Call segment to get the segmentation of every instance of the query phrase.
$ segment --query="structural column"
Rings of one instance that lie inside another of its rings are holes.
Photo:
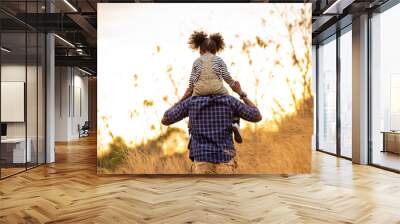
[[[48,33],[46,36],[46,163],[50,163],[55,162],[55,146],[54,142],[55,128],[55,45],[54,34]],[[46,12],[54,12],[54,7],[51,1],[46,1]]]
[[[368,15],[365,14],[353,19],[352,28],[352,82],[352,158],[353,162],[359,164],[368,164]]]

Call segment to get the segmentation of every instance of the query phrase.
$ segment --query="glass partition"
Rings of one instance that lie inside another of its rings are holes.
[[[3,178],[25,170],[26,168],[26,163],[31,161],[31,152],[27,143],[26,106],[26,81],[27,69],[26,62],[27,58],[26,37],[26,32],[4,33],[1,34],[1,86],[1,124],[2,128],[1,147],[1,155],[2,167],[1,174]]]
[[[342,31],[340,38],[340,123],[340,141],[341,145],[340,150],[341,155],[348,158],[352,158],[352,34],[351,25]]]
[[[318,149],[327,152],[336,154],[336,36],[333,36],[323,43],[319,45],[318,50],[318,98]]]
[[[27,90],[26,106],[27,116],[27,150],[31,152],[30,155],[30,161],[28,161],[27,166],[28,168],[33,167],[37,165],[38,155],[38,143],[37,139],[38,129],[38,106],[37,108],[38,102],[37,100],[38,96],[38,90],[37,86],[38,74],[38,51],[37,47],[38,43],[38,36],[36,32],[30,32],[30,30],[27,34],[27,78],[26,82]]]
[[[372,60],[371,87],[371,130],[372,143],[371,162],[376,165],[399,171],[400,171],[400,84],[400,64],[398,60],[398,54],[400,51],[400,46],[398,42],[400,38],[400,34],[396,28],[400,19],[400,3],[384,12],[373,16],[371,19],[372,38],[371,36],[372,43],[371,56]]]
[[[0,91],[1,95],[0,100],[1,141],[0,148],[0,177],[1,179],[37,166],[37,165],[45,163],[45,69],[45,62],[46,58],[45,45],[46,43],[45,34],[26,24],[0,12],[0,45],[1,49],[0,64]],[[18,4],[1,2],[0,6],[12,8],[16,9],[18,13],[40,13],[44,12],[44,1],[19,1]]]

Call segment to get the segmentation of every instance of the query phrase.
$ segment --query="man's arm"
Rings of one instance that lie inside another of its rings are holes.
[[[236,115],[245,120],[252,122],[258,122],[262,120],[262,116],[259,110],[258,109],[251,100],[246,97],[245,97],[243,98],[242,98],[245,103],[243,103],[238,100],[234,98],[233,103],[233,108],[235,115]]]
[[[186,99],[188,100],[185,100],[176,104],[169,109],[165,112],[161,122],[164,125],[169,125],[177,122],[188,116],[189,103],[190,99]]]
[[[262,116],[255,104],[247,97],[247,94],[242,91],[241,87],[239,82],[235,82],[233,89],[240,97],[243,100],[244,104],[243,104],[239,101],[235,100],[234,107],[235,113],[240,117],[246,120],[253,122],[258,122],[262,120]]]
[[[249,119],[249,121],[258,122],[262,120],[262,116],[255,104],[246,96],[244,97],[242,97],[243,102],[253,110],[255,109],[254,114],[252,117],[254,119],[252,120]],[[243,119],[245,119],[244,117]]]
[[[256,105],[246,96],[248,95],[244,96],[241,98],[245,104],[251,107],[257,108],[256,107]]]

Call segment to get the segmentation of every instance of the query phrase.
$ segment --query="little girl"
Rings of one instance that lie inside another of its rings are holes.
[[[208,35],[204,32],[200,31],[200,32],[195,31],[189,38],[189,46],[194,50],[199,50],[201,56],[194,61],[191,74],[189,81],[189,86],[181,100],[181,101],[191,96],[221,95],[227,95],[229,94],[228,90],[224,87],[223,82],[224,81],[233,89],[237,82],[231,76],[224,61],[220,57],[216,56],[216,53],[222,51],[225,46],[222,36],[218,33]],[[241,144],[242,140],[239,130],[239,118],[235,117],[233,120],[232,129],[235,141]],[[190,122],[189,124],[189,130],[190,128]]]

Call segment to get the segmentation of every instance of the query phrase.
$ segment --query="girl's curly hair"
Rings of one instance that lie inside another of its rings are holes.
[[[215,48],[216,52],[222,51],[225,47],[224,39],[223,38],[221,34],[219,33],[213,33],[215,34],[210,34],[210,39],[215,42]]]
[[[207,34],[205,32],[201,31],[194,31],[191,35],[189,39],[188,43],[191,49],[195,50],[199,49],[200,45],[207,39]]]
[[[205,32],[201,31],[194,31],[191,35],[189,39],[188,43],[191,49],[196,50],[200,49],[199,50],[204,53],[207,52],[214,54],[218,52],[223,50],[225,46],[224,40],[221,34],[219,33],[210,34],[209,38],[208,36]]]

